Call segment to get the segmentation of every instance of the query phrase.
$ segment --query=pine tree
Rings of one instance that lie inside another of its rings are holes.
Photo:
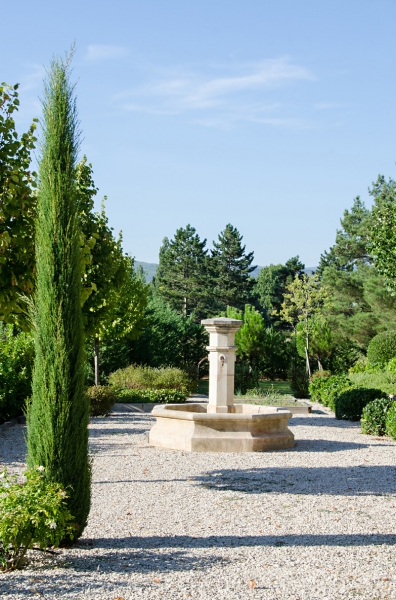
[[[39,168],[39,183],[36,230],[36,289],[32,308],[34,328],[35,352],[32,400],[27,414],[28,437],[28,466],[44,465],[49,480],[58,482],[70,490],[69,507],[79,526],[77,535],[81,535],[86,524],[90,506],[90,465],[88,455],[88,430],[89,406],[84,391],[84,342],[81,309],[81,282],[80,233],[78,225],[78,197],[75,181],[75,172],[79,134],[74,89],[69,80],[70,56],[67,60],[55,59],[51,63],[44,89],[42,147]]]
[[[336,232],[336,241],[335,245],[321,255],[320,262],[317,272],[321,276],[326,267],[333,266],[340,270],[353,271],[357,265],[363,263],[369,264],[373,261],[370,256],[368,247],[371,224],[371,214],[370,210],[366,208],[364,203],[359,197],[355,197],[351,210],[345,210],[343,218],[340,220],[342,228]]]
[[[210,292],[208,281],[208,257],[206,247],[206,239],[202,241],[194,228],[188,224],[185,229],[181,228],[176,231],[174,240],[164,239],[159,256],[159,265],[154,283],[159,293],[172,307],[185,316],[189,315],[195,310],[195,318],[199,320],[207,315],[208,303]]]
[[[254,285],[254,281],[250,274],[256,267],[252,265],[254,253],[245,254],[245,246],[242,246],[242,237],[237,229],[230,224],[228,224],[223,232],[219,233],[218,242],[213,242],[214,249],[212,251],[212,276],[215,283],[214,288],[214,293],[218,306],[219,310],[223,311],[229,306],[243,310],[245,304],[250,302]]]

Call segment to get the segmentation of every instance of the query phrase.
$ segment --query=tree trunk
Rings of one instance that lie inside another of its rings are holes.
[[[94,372],[95,386],[99,386],[99,339],[95,337],[94,344]]]
[[[317,359],[318,365],[318,370],[321,371],[323,370],[323,367],[321,363],[320,359]]]
[[[306,345],[305,349],[306,357],[306,366],[307,378],[310,378],[311,376],[311,372],[309,358],[309,336],[307,331],[306,338]]]

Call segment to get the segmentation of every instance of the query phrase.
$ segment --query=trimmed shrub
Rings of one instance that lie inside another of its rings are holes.
[[[12,418],[19,416],[24,412],[25,404],[31,393],[31,386],[32,370],[34,358],[34,347],[32,337],[26,333],[15,334],[13,325],[0,324],[0,424]]]
[[[368,364],[384,368],[390,360],[396,356],[396,332],[392,331],[388,331],[378,334],[372,338],[368,346],[367,354]]]
[[[333,410],[335,409],[335,401],[337,396],[343,391],[352,387],[352,384],[348,377],[341,375],[334,375],[329,377],[315,378],[310,384],[310,388],[311,398],[315,401],[319,402]]]
[[[335,401],[335,414],[337,419],[356,421],[360,420],[364,407],[370,402],[377,399],[386,398],[386,394],[379,389],[361,388],[356,387],[354,388],[345,390],[336,396]]]
[[[167,404],[177,404],[184,403],[186,399],[186,394],[178,390],[166,389],[153,390],[151,389],[142,390],[130,389],[117,390],[116,394],[117,400],[124,403],[144,403]]]
[[[120,369],[109,376],[109,384],[117,390],[125,389],[134,390],[177,390],[184,393],[186,397],[195,390],[196,382],[191,379],[187,373],[180,369],[172,367],[155,368],[132,365],[124,369]]]
[[[107,416],[116,401],[116,395],[113,389],[107,386],[93,386],[88,388],[86,393],[89,398],[90,404],[90,412],[91,416]]]
[[[386,420],[386,434],[395,440],[396,440],[396,402],[393,402],[392,406],[390,408],[387,413]]]
[[[372,435],[382,436],[385,435],[387,415],[389,410],[394,404],[393,398],[386,398],[376,399],[368,403],[364,408],[362,412],[361,425],[362,433]]]

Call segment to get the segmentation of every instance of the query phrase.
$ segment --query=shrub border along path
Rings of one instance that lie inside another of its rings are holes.
[[[23,571],[0,575],[0,597],[5,600],[39,597],[108,600],[114,598],[156,600],[168,598],[177,599],[244,600],[250,596],[262,599],[303,600],[354,598],[377,599],[396,598],[396,576],[394,550],[396,539],[396,447],[392,440],[361,435],[358,423],[335,420],[331,412],[316,404],[317,413],[290,421],[298,445],[292,450],[269,453],[235,454],[193,454],[150,448],[147,443],[147,434],[153,420],[151,416],[116,411],[110,417],[92,419],[90,444],[93,457],[93,500],[88,526],[76,547],[60,550],[57,556],[43,559],[40,552],[30,553],[31,563]],[[25,427],[19,425],[0,432],[0,462],[15,472],[22,471],[25,452],[23,438]]]

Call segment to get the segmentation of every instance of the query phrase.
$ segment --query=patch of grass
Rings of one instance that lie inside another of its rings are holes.
[[[264,394],[274,394],[282,396],[286,396],[289,400],[293,400],[293,396],[289,381],[281,381],[263,380],[259,382],[259,387],[260,391]],[[209,391],[209,380],[199,380],[196,390],[196,393],[208,395]]]
[[[235,403],[237,404],[241,403],[246,404],[250,404],[266,406],[305,406],[307,405],[293,398],[279,395],[270,395],[263,398],[261,397],[235,396]]]
[[[260,389],[264,392],[270,393],[274,393],[291,397],[293,396],[289,381],[276,381],[266,380],[259,382]]]

